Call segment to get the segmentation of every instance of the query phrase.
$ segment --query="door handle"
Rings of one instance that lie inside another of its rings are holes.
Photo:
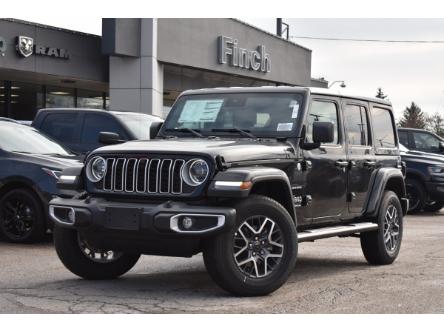
[[[348,166],[349,164],[349,162],[348,161],[338,160],[336,161],[335,162],[335,166],[339,167],[340,168],[344,168]]]
[[[365,161],[364,162],[364,166],[369,167],[375,167],[376,165],[376,161],[367,160]]]

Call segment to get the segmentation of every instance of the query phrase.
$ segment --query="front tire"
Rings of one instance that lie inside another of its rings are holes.
[[[403,217],[402,208],[399,199],[395,193],[391,191],[385,191],[378,215],[378,221],[379,228],[376,230],[362,233],[360,237],[362,250],[365,257],[369,264],[376,265],[385,265],[393,263],[399,254],[403,233]]]
[[[99,250],[89,246],[80,234],[75,230],[54,226],[54,242],[56,251],[58,256],[66,268],[76,275],[85,279],[95,280],[114,279],[128,272],[137,262],[140,257],[140,254],[128,254],[107,250]]]
[[[232,229],[206,241],[203,254],[205,266],[212,279],[223,289],[237,296],[259,296],[266,295],[276,290],[285,283],[295,266],[297,255],[297,235],[295,223],[285,208],[273,199],[267,197],[254,195],[240,202],[236,207],[236,222]]]
[[[17,188],[7,192],[0,198],[0,231],[9,242],[18,243],[29,243],[39,241],[43,239],[45,234],[45,228],[46,216],[44,212],[42,204],[38,196],[31,191],[25,188]]]
[[[422,183],[415,179],[406,179],[406,186],[407,196],[409,200],[409,207],[408,214],[415,214],[421,212],[424,208],[426,204],[427,195],[424,187]]]

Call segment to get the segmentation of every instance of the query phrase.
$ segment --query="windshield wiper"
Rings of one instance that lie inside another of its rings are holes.
[[[216,129],[212,129],[212,132],[226,132],[235,133],[239,133],[245,136],[253,139],[257,139],[257,137],[255,135],[251,134],[249,130],[246,130],[235,127],[231,128],[226,128]]]
[[[193,134],[194,136],[202,138],[204,136],[196,130],[189,128],[169,128],[164,131],[166,131],[187,132]]]

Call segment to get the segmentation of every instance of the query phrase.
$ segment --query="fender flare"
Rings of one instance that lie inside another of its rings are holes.
[[[293,202],[291,186],[289,179],[286,173],[280,169],[269,167],[237,167],[222,171],[217,173],[210,183],[207,192],[208,197],[231,198],[245,198],[249,196],[255,185],[266,182],[280,182],[282,186],[287,203],[286,208],[296,223],[296,214]],[[241,188],[240,183],[252,183],[247,188]]]
[[[378,213],[382,198],[387,187],[387,185],[396,185],[396,192],[399,197],[403,211],[404,215],[405,215],[408,209],[408,200],[406,197],[406,190],[405,186],[404,177],[401,170],[393,168],[381,168],[375,173],[370,181],[369,192],[366,201],[364,205],[364,215],[375,217]]]

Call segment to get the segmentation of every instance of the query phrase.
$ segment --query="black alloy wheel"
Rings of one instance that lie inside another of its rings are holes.
[[[44,235],[44,226],[45,224],[43,210],[42,206],[37,196],[29,190],[25,189],[15,189],[6,193],[0,200],[0,231],[9,242],[22,243],[40,240]]]

